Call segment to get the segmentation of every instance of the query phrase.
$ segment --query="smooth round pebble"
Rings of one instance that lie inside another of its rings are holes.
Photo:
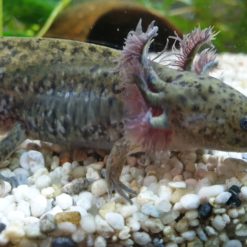
[[[4,197],[10,192],[12,188],[11,184],[5,181],[0,181],[0,197]]]
[[[55,219],[53,215],[49,214],[47,214],[43,216],[40,220],[40,231],[46,233],[52,232],[52,231],[56,229]]]
[[[221,193],[225,191],[225,189],[224,185],[214,185],[210,186],[203,187],[199,190],[198,194],[200,197],[201,198],[206,198],[215,197]]]
[[[100,179],[96,181],[92,184],[91,189],[92,194],[98,197],[103,195],[103,194],[107,193],[108,189],[106,181],[104,179]]]
[[[23,168],[19,167],[17,168],[13,171],[15,174],[18,184],[19,185],[23,184],[27,184],[28,179],[29,175],[29,171]]]
[[[84,216],[83,216],[81,220],[81,226],[84,231],[89,234],[93,234],[96,230],[96,228],[95,219],[93,215],[89,214]]]
[[[73,205],[73,200],[71,196],[67,194],[63,193],[61,194],[56,197],[56,204],[64,210],[65,210],[69,208]]]
[[[142,246],[144,246],[151,242],[151,238],[149,234],[145,232],[134,232],[133,235],[133,240],[138,244]]]
[[[51,179],[49,175],[44,174],[44,175],[39,176],[35,181],[35,184],[38,189],[42,189],[50,186],[51,182]]]
[[[111,235],[114,231],[113,229],[101,216],[97,215],[96,214],[95,220],[96,228],[98,233],[100,234],[107,235]]]
[[[51,245],[51,247],[76,247],[77,245],[71,238],[63,237],[58,237],[54,239],[53,238]]]
[[[242,243],[238,240],[228,240],[228,241],[224,243],[223,247],[242,247]]]
[[[101,236],[97,236],[94,243],[94,247],[106,247],[107,246],[107,242],[106,242],[105,238],[104,238]]]
[[[216,230],[221,231],[225,228],[226,224],[226,223],[223,218],[222,216],[218,215],[217,215],[213,218],[212,223],[212,225]]]
[[[191,230],[190,231],[186,231],[181,234],[182,237],[188,241],[192,241],[196,236],[196,235],[195,231]]]
[[[141,211],[141,212],[148,216],[151,216],[157,218],[160,216],[160,212],[159,211],[154,205],[150,204],[144,204],[143,206],[142,204]]]
[[[241,189],[241,194],[243,199],[246,200],[247,200],[247,186],[243,186]]]
[[[85,209],[85,210],[89,210],[92,206],[93,194],[91,192],[85,191],[86,192],[81,192],[78,197],[76,201],[76,205],[81,207]]]
[[[200,204],[200,199],[198,195],[194,194],[187,194],[181,197],[180,202],[183,208],[187,210],[194,209],[198,208],[198,207]]]
[[[25,233],[27,237],[33,238],[37,238],[37,237],[41,236],[40,227],[40,223],[38,219],[33,217],[28,217],[31,218],[30,222],[26,222],[26,224],[24,226]],[[32,219],[33,218],[35,219]]]
[[[116,230],[122,230],[124,226],[124,219],[122,215],[118,213],[112,212],[110,212],[106,214],[105,217],[106,220],[109,224],[110,225]]]
[[[186,188],[186,183],[183,181],[178,181],[176,182],[170,182],[168,183],[169,187],[173,188],[184,189]]]
[[[20,166],[27,170],[29,170],[33,173],[34,173],[39,169],[44,167],[45,165],[43,154],[39,152],[34,150],[32,150],[22,153],[21,157],[20,158]]]
[[[156,207],[160,212],[165,213],[169,212],[171,210],[172,206],[172,205],[169,201],[163,200],[159,202]]]
[[[40,217],[43,213],[45,213],[48,203],[47,199],[42,195],[37,195],[39,196],[34,197],[32,201],[31,199],[30,205],[31,211],[32,216],[36,217]]]
[[[219,204],[224,204],[228,201],[232,194],[230,192],[226,191],[225,191],[221,193],[215,198],[215,202]]]

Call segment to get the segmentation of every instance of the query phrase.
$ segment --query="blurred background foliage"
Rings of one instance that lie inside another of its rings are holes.
[[[215,30],[220,32],[214,43],[219,51],[238,52],[247,52],[247,0],[182,0],[131,0],[139,3],[149,8],[155,9],[167,18],[184,33],[191,31],[196,26],[206,27],[213,26]],[[3,36],[40,36],[44,33],[55,18],[62,10],[66,6],[75,2],[81,2],[87,0],[3,0],[3,8],[2,12],[3,16]]]

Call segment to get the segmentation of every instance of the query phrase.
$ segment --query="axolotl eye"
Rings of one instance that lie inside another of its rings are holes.
[[[244,117],[240,119],[240,128],[243,130],[247,131],[247,117]]]

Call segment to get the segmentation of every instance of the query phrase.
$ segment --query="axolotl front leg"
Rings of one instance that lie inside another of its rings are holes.
[[[0,162],[2,162],[11,155],[22,142],[27,138],[26,134],[26,130],[24,129],[20,123],[15,123],[10,129],[7,133],[5,137],[0,141]]]

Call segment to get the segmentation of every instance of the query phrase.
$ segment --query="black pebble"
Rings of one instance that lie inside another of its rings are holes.
[[[240,187],[236,185],[232,185],[229,189],[228,191],[231,193],[231,197],[229,199],[226,203],[226,205],[233,207],[239,207],[241,205],[241,201],[239,197],[239,193],[241,192]]]
[[[241,192],[240,187],[236,185],[232,185],[229,189],[228,191],[233,195],[237,195]]]
[[[51,247],[77,247],[77,245],[72,239],[64,237],[59,237],[55,238],[52,242],[52,243]]]
[[[232,194],[232,195],[228,200],[226,203],[226,205],[233,207],[237,207],[241,206],[241,201],[239,197],[237,196],[239,195]]]
[[[6,225],[5,224],[0,222],[0,234],[6,227]]]
[[[210,203],[207,203],[200,205],[198,209],[199,215],[201,218],[205,219],[211,216],[213,209],[212,205]]]

